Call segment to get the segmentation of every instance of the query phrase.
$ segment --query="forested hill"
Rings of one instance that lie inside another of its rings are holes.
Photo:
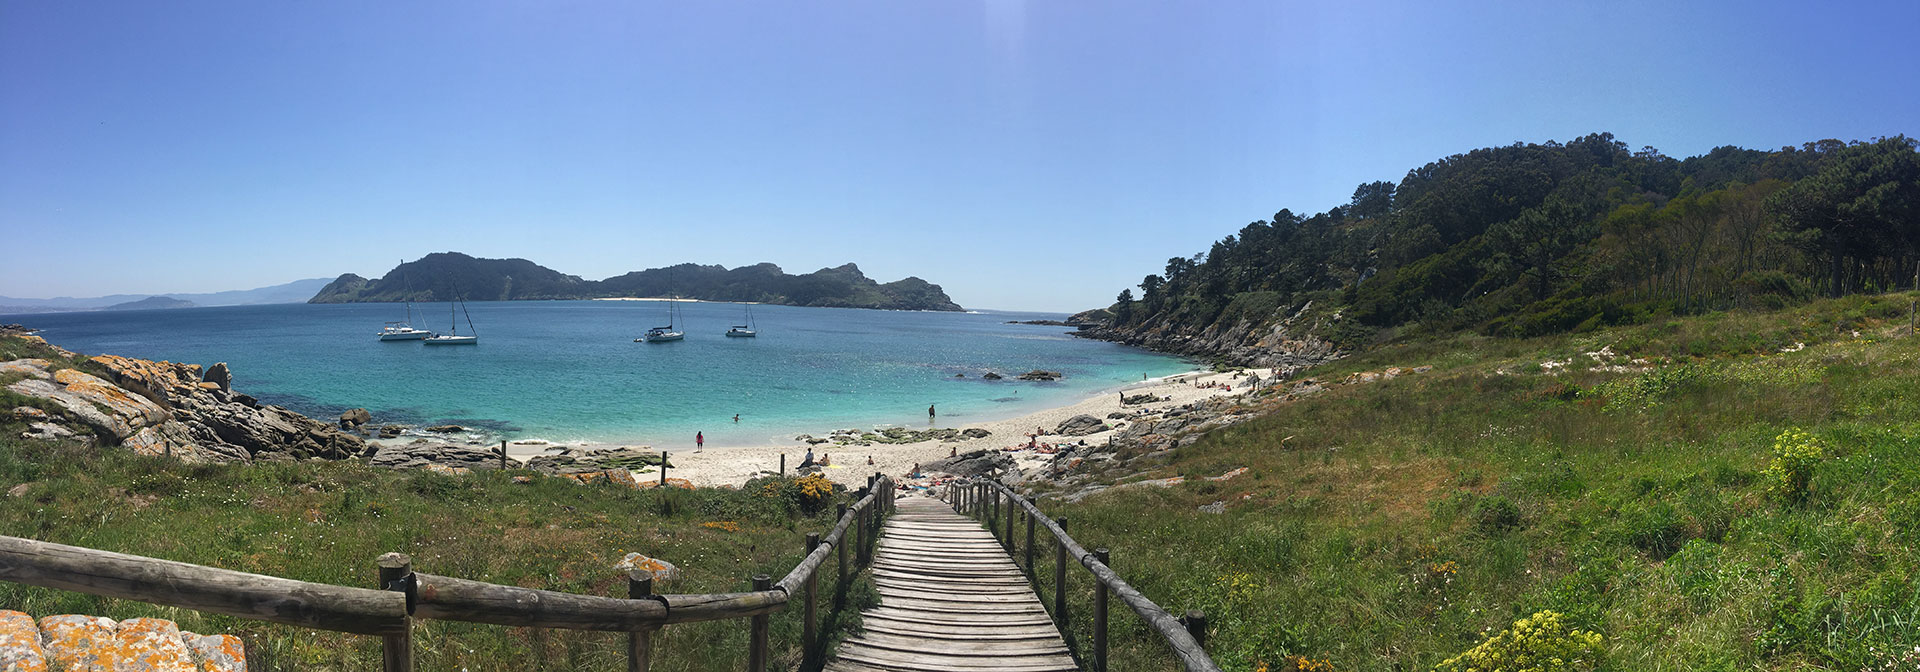
[[[466,300],[529,300],[675,296],[714,301],[750,301],[797,306],[954,311],[962,310],[937,286],[914,276],[884,284],[868,278],[853,263],[799,275],[788,275],[775,265],[767,263],[730,269],[717,265],[683,264],[667,268],[632,272],[597,282],[563,274],[523,259],[485,259],[449,252],[430,254],[420,260],[402,263],[379,279],[371,280],[352,274],[344,274],[316,294],[308,303],[444,301],[456,296]]]
[[[1920,159],[1914,140],[1903,136],[1863,142],[1824,140],[1770,152],[1722,146],[1702,156],[1676,160],[1648,147],[1636,152],[1604,132],[1569,141],[1478,149],[1413,168],[1398,183],[1381,181],[1359,185],[1349,203],[1309,217],[1285,209],[1220,240],[1204,253],[1174,258],[1105,310],[1084,317],[1107,321],[1094,335],[1178,351],[1247,360],[1245,347],[1271,348],[1302,339],[1314,348],[1355,347],[1412,330],[1523,336],[1646,320],[1656,316],[1744,306],[1778,306],[1826,293],[1864,292],[1913,285],[1920,256]]]

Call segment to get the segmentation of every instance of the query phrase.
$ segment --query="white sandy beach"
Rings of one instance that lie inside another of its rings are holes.
[[[985,438],[863,446],[823,444],[813,445],[816,458],[831,457],[831,465],[823,473],[834,481],[851,486],[864,485],[866,477],[876,472],[899,476],[909,473],[915,464],[925,464],[957,452],[1023,446],[1038,429],[1040,443],[1085,441],[1095,445],[1106,442],[1113,430],[1081,437],[1064,437],[1050,434],[1061,422],[1084,413],[1114,424],[1106,416],[1117,411],[1132,412],[1142,408],[1161,409],[1209,397],[1246,392],[1245,385],[1230,372],[1196,372],[1145,381],[1122,388],[1128,396],[1150,394],[1164,401],[1122,407],[1118,391],[1103,394],[1070,405],[1052,408],[1008,419],[953,426],[936,422],[911,429],[952,428],[961,430],[978,427],[991,432]],[[803,441],[786,446],[710,446],[702,451],[670,451],[669,478],[686,479],[699,486],[739,485],[765,471],[778,470],[784,453],[789,474],[798,466],[809,448]],[[522,459],[543,453],[553,445],[514,445],[508,453]],[[1052,456],[1024,451],[1011,454],[1017,459],[1039,461]],[[820,427],[813,435],[824,437],[840,427]],[[588,449],[613,449],[619,445],[591,445]],[[635,477],[645,479],[658,478],[657,472]],[[1202,387],[1208,383],[1218,383],[1221,387]],[[1264,378],[1272,372],[1256,370]]]

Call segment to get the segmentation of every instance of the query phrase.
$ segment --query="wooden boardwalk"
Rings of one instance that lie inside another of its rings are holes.
[[[1012,672],[1065,672],[1077,669],[1065,643],[1020,569],[991,535],[976,522],[954,512],[947,504],[923,497],[911,496],[898,498],[896,513],[885,521],[871,570],[880,598],[879,605],[862,613],[863,633],[845,640],[824,669],[836,672],[980,672],[997,669]]]

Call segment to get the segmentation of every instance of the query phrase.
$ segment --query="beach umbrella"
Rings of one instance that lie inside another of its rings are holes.
[[[663,560],[648,557],[636,552],[627,554],[623,560],[616,565],[616,569],[628,572],[631,577],[638,578],[644,574],[657,581],[666,581],[677,579],[679,575],[679,570],[675,565]]]

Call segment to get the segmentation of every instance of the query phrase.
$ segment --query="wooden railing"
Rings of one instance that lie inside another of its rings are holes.
[[[418,618],[523,627],[628,632],[629,671],[647,671],[651,660],[651,633],[671,624],[743,618],[750,620],[749,672],[763,672],[769,663],[769,615],[798,599],[804,604],[803,669],[816,669],[824,660],[823,641],[817,629],[816,574],[829,555],[837,555],[836,588],[846,586],[848,565],[844,538],[850,530],[856,535],[856,564],[869,563],[881,520],[895,505],[892,479],[878,474],[869,478],[868,494],[850,506],[843,504],[836,524],[826,536],[806,534],[807,556],[777,583],[765,575],[755,575],[749,592],[709,594],[652,594],[651,579],[630,573],[627,598],[600,597],[509,586],[415,572],[410,557],[394,552],[378,558],[380,590],[314,583],[0,535],[0,581],[85,593],[316,629],[383,637],[384,671],[412,671],[411,622]]]
[[[1036,527],[1045,528],[1054,538],[1053,617],[1065,634],[1069,620],[1067,605],[1067,557],[1071,557],[1091,573],[1101,588],[1095,592],[1090,650],[1078,652],[1083,662],[1092,672],[1107,672],[1107,608],[1110,595],[1119,597],[1165,640],[1187,672],[1221,672],[1218,666],[1204,650],[1206,619],[1204,613],[1195,609],[1179,619],[1137,591],[1108,566],[1109,550],[1101,547],[1089,552],[1065,532],[1066,520],[1046,517],[1030,498],[1020,496],[1002,484],[985,477],[951,482],[943,496],[957,511],[980,519],[1012,555],[1019,555],[1015,535],[1016,517],[1023,519],[1025,528],[1024,563],[1037,588],[1039,569],[1034,565]]]

